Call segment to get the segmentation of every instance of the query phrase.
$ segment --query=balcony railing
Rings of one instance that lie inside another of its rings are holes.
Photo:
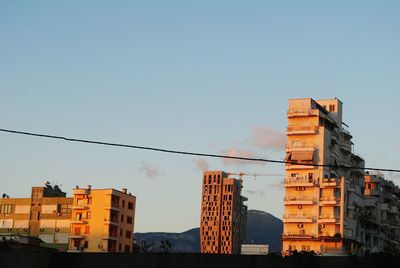
[[[295,108],[291,109],[288,109],[287,113],[288,117],[301,116],[319,115],[318,114],[318,110],[309,109],[299,108]]]
[[[292,125],[287,127],[287,134],[310,134],[317,133],[319,127],[315,125]]]
[[[322,180],[322,186],[334,186],[332,187],[340,186],[341,184],[341,179],[339,178],[325,178],[323,179]]]
[[[301,232],[288,232],[283,234],[283,238],[316,238],[316,235],[311,233]]]
[[[283,216],[284,220],[288,220],[299,221],[299,222],[304,220],[311,221],[309,222],[316,220],[316,217],[311,215],[297,214],[288,214]]]
[[[340,201],[341,198],[340,197],[332,196],[322,196],[321,198],[320,196],[320,201],[332,201],[336,202]]]
[[[286,179],[285,180],[285,186],[318,186],[318,181],[310,178],[296,177],[291,177]]]
[[[339,221],[339,217],[337,217],[333,215],[320,215],[319,217],[319,221],[322,222],[326,222],[335,223]]]
[[[316,199],[314,198],[303,196],[305,197],[299,197],[287,196],[284,198],[284,202],[286,205],[295,204],[314,204],[316,203]]]
[[[313,150],[317,147],[313,144],[302,142],[298,142],[300,143],[295,142],[297,143],[291,143],[286,145],[286,149],[287,151],[296,150]]]
[[[287,196],[285,196],[284,200],[287,201],[310,201],[314,202],[317,200],[314,198],[305,196],[301,197]]]
[[[346,142],[341,142],[340,144],[340,148],[344,151],[350,152],[352,151],[351,144],[352,143]]]

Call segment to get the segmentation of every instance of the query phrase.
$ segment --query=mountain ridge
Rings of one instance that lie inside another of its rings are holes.
[[[247,215],[246,236],[244,242],[246,244],[268,244],[271,252],[276,252],[281,250],[281,236],[283,228],[283,224],[281,220],[273,215],[267,212],[259,210],[249,210]],[[180,233],[160,232],[142,232],[135,233],[135,238],[138,244],[141,245],[143,240],[149,247],[149,252],[156,252],[160,251],[161,241],[164,241],[168,240],[171,244],[170,252],[200,252],[200,239],[199,226]]]

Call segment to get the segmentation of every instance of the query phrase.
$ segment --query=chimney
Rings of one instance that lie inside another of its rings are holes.
[[[90,190],[91,190],[91,185],[87,185],[87,189]]]
[[[127,194],[127,188],[122,188],[122,190],[121,191],[125,194]]]

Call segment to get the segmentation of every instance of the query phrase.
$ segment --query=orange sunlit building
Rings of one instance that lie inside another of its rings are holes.
[[[241,196],[242,184],[241,180],[230,178],[228,173],[221,171],[205,171],[203,177],[200,234],[200,243],[201,253],[228,254],[240,254],[240,249],[245,235],[245,231],[247,216],[247,206],[244,205],[244,201],[248,201],[246,197]]]
[[[286,160],[293,163],[286,165],[284,209],[284,229],[282,240],[284,253],[291,251],[313,251],[320,254],[362,254],[364,241],[364,230],[358,219],[359,219],[364,208],[363,189],[364,160],[353,152],[352,143],[352,137],[346,129],[346,125],[342,120],[342,103],[339,99],[315,100],[309,98],[289,100],[286,155]],[[347,166],[358,167],[351,169],[345,169],[336,166]],[[315,166],[317,164],[326,166]],[[300,164],[310,164],[308,166]]]
[[[46,182],[44,187],[32,187],[30,198],[9,198],[5,193],[0,200],[0,235],[18,235],[32,237],[38,237],[45,243],[47,247],[54,247],[61,251],[67,250],[70,226],[72,198],[66,197],[66,193],[62,191],[57,185],[51,186],[49,182]]]
[[[77,188],[73,190],[73,197],[72,212],[69,248],[69,252],[132,252],[135,214],[136,197],[127,192],[126,187],[120,191],[113,189],[93,189],[89,186],[86,188]]]

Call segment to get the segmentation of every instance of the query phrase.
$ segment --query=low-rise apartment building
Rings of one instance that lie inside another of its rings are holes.
[[[0,200],[0,233],[3,235],[23,235],[27,236],[38,237],[49,246],[55,247],[59,250],[63,251],[67,249],[69,236],[71,213],[72,198],[66,197],[66,193],[62,191],[57,185],[52,186],[46,182],[45,187],[32,187],[31,198],[9,198],[5,195]]]
[[[113,189],[93,189],[89,186],[86,188],[77,188],[73,190],[73,200],[69,247],[69,252],[132,252],[133,248],[134,219],[135,215],[136,197],[127,192],[126,187],[120,191]]]

